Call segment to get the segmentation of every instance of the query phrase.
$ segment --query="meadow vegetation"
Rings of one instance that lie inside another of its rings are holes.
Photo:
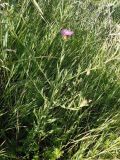
[[[104,160],[120,159],[120,1],[118,0],[9,0],[5,2],[0,1],[0,67],[0,159],[3,160],[54,160]],[[65,41],[60,34],[61,28],[67,28],[74,31],[74,35]]]

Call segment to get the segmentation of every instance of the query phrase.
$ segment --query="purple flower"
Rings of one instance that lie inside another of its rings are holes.
[[[75,33],[73,31],[66,29],[61,29],[61,31],[60,32],[63,37],[69,37],[73,35]]]

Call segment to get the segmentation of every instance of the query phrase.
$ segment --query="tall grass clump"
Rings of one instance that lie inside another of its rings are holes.
[[[0,160],[7,160],[20,159],[27,160],[77,160],[116,159],[120,159],[120,11],[120,4],[119,0],[38,0],[9,0],[5,2],[0,1],[0,14],[1,18],[0,39],[0,108]],[[60,32],[61,28],[67,28],[74,31],[74,35],[65,40],[61,37]]]

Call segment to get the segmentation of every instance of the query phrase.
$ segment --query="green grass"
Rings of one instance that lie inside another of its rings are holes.
[[[7,160],[40,160],[75,160],[120,159],[120,11],[120,4],[119,0],[107,1],[109,0],[78,0],[16,0],[12,0],[5,2],[9,5],[0,2],[1,9],[0,14],[1,18],[0,39],[0,94],[0,159]],[[60,29],[64,27],[69,28],[74,31],[74,35],[65,42],[60,35]]]

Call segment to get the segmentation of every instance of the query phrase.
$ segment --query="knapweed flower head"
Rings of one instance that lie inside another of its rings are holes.
[[[61,29],[61,31],[60,32],[64,40],[65,40],[69,37],[71,37],[74,33],[74,32],[68,29]]]

